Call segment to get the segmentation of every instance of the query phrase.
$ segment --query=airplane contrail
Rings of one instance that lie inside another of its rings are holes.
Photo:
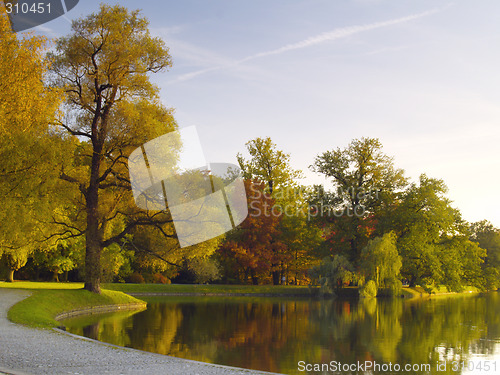
[[[207,68],[181,75],[175,81],[185,81],[206,73],[222,69],[226,69],[256,59],[268,56],[275,55],[290,51],[309,47],[315,45],[344,38],[359,33],[390,26],[407,22],[434,14],[444,10],[447,6],[443,8],[437,8],[427,11],[399,18],[386,21],[362,25],[358,25],[340,28],[311,37],[301,41],[289,44],[273,50],[257,53],[246,57],[229,64]]]

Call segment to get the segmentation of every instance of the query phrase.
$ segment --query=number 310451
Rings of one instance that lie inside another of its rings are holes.
[[[31,4],[25,3],[14,3],[16,4],[8,3],[5,4],[7,14],[15,13],[13,14],[20,14],[20,13],[24,14],[31,13],[40,14],[47,13],[51,13],[51,3],[45,3],[41,2],[39,3],[35,3]]]

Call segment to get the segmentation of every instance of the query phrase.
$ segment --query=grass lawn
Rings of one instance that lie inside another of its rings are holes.
[[[185,284],[127,284],[115,283],[113,284],[103,284],[104,289],[120,291],[126,293],[152,293],[206,295],[241,295],[298,296],[308,296],[315,295],[318,288],[305,286],[259,285],[255,286],[251,285],[219,285],[215,284],[209,285]]]
[[[79,282],[58,282],[60,283],[52,282],[41,282],[19,281],[12,282],[14,283],[8,282],[0,282],[0,288],[19,289],[27,289],[31,290],[44,289],[82,289],[85,283]]]
[[[59,324],[54,318],[59,314],[70,311],[84,309],[97,306],[104,306],[134,304],[146,304],[142,301],[119,291],[103,290],[101,296],[82,289],[83,283],[47,283],[25,282],[3,283],[2,281],[0,288],[24,289],[33,291],[32,296],[19,302],[8,311],[8,317],[12,322],[28,325],[33,327],[48,328],[59,326]]]
[[[424,296],[428,295],[428,293],[424,291],[421,287],[412,287],[414,288],[408,287],[403,287],[402,290],[402,295],[406,298],[412,298]]]
[[[427,297],[432,296],[433,298],[438,297],[442,297],[446,296],[447,297],[456,295],[459,296],[469,293],[478,293],[480,292],[477,288],[473,287],[465,287],[463,291],[458,293],[453,292],[449,292],[445,286],[439,286],[432,289],[431,294],[427,293],[420,285],[415,287],[403,287],[402,294],[406,297],[411,297],[409,298],[418,297]]]

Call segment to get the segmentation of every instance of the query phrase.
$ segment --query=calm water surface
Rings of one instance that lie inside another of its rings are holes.
[[[323,300],[234,297],[229,298],[209,297],[174,297],[148,298],[148,309],[139,313],[125,312],[70,319],[63,322],[68,331],[110,343],[162,354],[219,364],[291,374],[371,373],[366,371],[334,371],[335,367],[325,367],[333,361],[345,364],[375,362],[379,365],[430,365],[430,373],[423,366],[416,371],[402,371],[398,373],[467,374],[500,374],[500,292],[484,295],[466,296],[425,300]],[[375,373],[386,374],[397,373],[381,366]],[[313,364],[324,364],[323,372],[314,370]],[[305,371],[308,364],[311,371]]]

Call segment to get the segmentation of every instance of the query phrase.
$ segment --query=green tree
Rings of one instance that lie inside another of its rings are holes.
[[[441,262],[439,258],[438,247],[440,240],[439,236],[434,235],[427,227],[421,224],[415,224],[408,228],[398,239],[398,248],[402,257],[403,265],[401,272],[402,276],[408,280],[411,287],[418,285],[424,286],[439,283],[442,279],[442,275]]]
[[[321,233],[321,229],[301,216],[292,216],[284,219],[281,225],[282,229],[283,242],[287,245],[287,252],[290,256],[285,265],[285,269],[288,282],[298,286],[307,276],[307,271],[311,265],[318,261],[314,254],[315,249],[319,246],[322,240]]]
[[[479,247],[477,243],[470,241],[466,234],[457,234],[450,236],[442,235],[438,255],[441,262],[442,274],[442,279],[440,283],[446,286],[448,290],[456,292],[462,291],[464,286],[474,286],[483,291],[486,286],[486,281],[482,265],[487,254],[485,250]]]
[[[467,239],[468,228],[461,218],[460,212],[451,206],[451,202],[446,196],[447,188],[442,180],[430,178],[422,174],[418,184],[413,183],[400,195],[398,203],[392,209],[387,211],[388,217],[383,218],[384,225],[389,226],[398,236],[397,246],[401,256],[403,264],[401,274],[410,281],[410,286],[420,285],[429,289],[440,284],[446,285],[448,289],[458,291],[465,285],[474,285],[480,287],[484,284],[480,274],[483,252],[480,248]]]
[[[77,267],[77,259],[78,255],[73,254],[78,251],[77,247],[77,243],[72,244],[71,241],[58,241],[56,245],[53,248],[51,252],[46,252],[47,256],[45,266],[49,271],[53,273],[53,280],[59,282],[59,275],[64,273],[66,275],[65,280],[67,282],[67,273]]]
[[[334,150],[325,152],[317,156],[312,166],[312,170],[332,179],[334,189],[333,193],[321,192],[312,206],[312,214],[332,229],[328,232],[327,227],[327,240],[323,246],[327,253],[341,253],[347,256],[349,260],[355,264],[359,262],[361,251],[371,237],[380,212],[393,203],[397,192],[404,188],[407,182],[403,175],[403,170],[394,168],[393,159],[382,152],[382,145],[378,139],[370,138],[354,139],[345,149],[338,148]]]
[[[55,241],[45,241],[40,244],[31,255],[33,270],[33,277],[38,280],[42,271],[50,272],[52,275],[52,280],[58,282],[61,274],[63,274],[63,280],[68,282],[68,272],[83,266],[84,247],[82,238],[75,238],[64,240],[57,236]],[[54,232],[58,229],[54,227]]]
[[[401,198],[401,202],[392,214],[392,218],[395,230],[399,237],[398,245],[403,261],[402,275],[408,279],[411,287],[417,284],[424,286],[438,284],[444,281],[443,259],[439,256],[443,248],[441,244],[443,235],[452,235],[458,228],[460,221],[460,213],[451,206],[451,202],[445,196],[448,190],[443,180],[428,178],[424,173],[420,178],[418,185],[414,183],[406,189]]]
[[[70,134],[85,140],[78,156],[80,169],[65,170],[61,172],[61,178],[78,186],[85,215],[85,227],[73,228],[72,235],[85,235],[86,242],[85,271],[85,289],[99,293],[102,269],[100,258],[103,249],[121,241],[136,225],[152,225],[158,228],[172,222],[168,212],[142,212],[133,205],[126,161],[129,154],[145,142],[174,129],[176,125],[171,113],[160,104],[158,90],[150,81],[148,75],[162,71],[171,65],[170,55],[163,41],[150,35],[147,20],[136,11],[131,12],[120,6],[101,5],[99,12],[73,22],[71,35],[57,39],[56,52],[49,55],[54,86],[65,89],[66,94],[65,115],[57,124]]]
[[[411,287],[417,284],[424,286],[440,283],[443,279],[442,261],[439,254],[442,233],[451,233],[457,222],[459,213],[450,206],[450,202],[445,196],[447,188],[442,180],[429,178],[422,174],[418,185],[414,183],[401,195],[401,202],[391,214],[392,225],[399,237],[398,245],[403,261],[402,275],[408,279]]]
[[[483,221],[472,223],[470,227],[471,234],[470,239],[479,245],[480,248],[485,249],[487,253],[482,266],[485,279],[485,287],[489,290],[497,289],[500,285],[500,230],[494,227],[490,222],[483,220]]]
[[[247,152],[251,155],[249,160],[245,160],[241,154],[237,155],[238,162],[247,179],[260,180],[266,183],[270,194],[272,194],[276,189],[291,186],[294,180],[302,177],[302,172],[293,169],[290,165],[290,155],[282,151],[277,149],[277,145],[273,143],[270,137],[265,138],[257,138],[246,143]]]

